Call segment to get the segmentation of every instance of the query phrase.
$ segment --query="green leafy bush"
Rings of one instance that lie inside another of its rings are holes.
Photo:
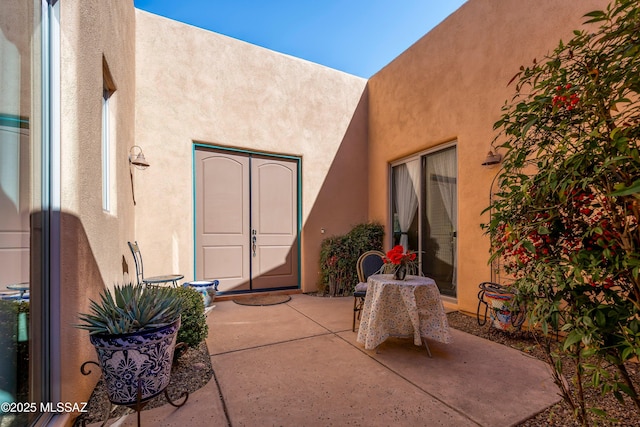
[[[27,401],[29,394],[29,343],[27,330],[29,321],[29,301],[10,301],[0,300],[0,347],[2,351],[0,355],[0,386],[5,385],[16,384],[18,388],[10,391],[17,393],[16,401]]]
[[[493,257],[501,257],[507,271],[513,275],[518,296],[526,304],[529,324],[540,328],[556,383],[581,424],[589,425],[591,414],[603,414],[600,408],[587,408],[584,386],[590,385],[604,394],[611,393],[622,402],[625,396],[640,410],[639,390],[631,379],[626,364],[640,357],[640,87],[640,4],[635,0],[616,0],[606,10],[590,12],[587,16],[591,31],[575,31],[572,39],[559,45],[551,55],[522,69],[514,78],[517,93],[503,109],[503,117],[494,125],[500,132],[496,142],[506,155],[498,179],[500,190],[490,207],[492,220],[486,226],[492,238]],[[568,387],[562,360],[559,355],[569,356],[574,366],[575,395]],[[606,366],[615,366],[618,371],[614,376],[608,373]],[[558,332],[562,332],[559,348],[554,343]]]
[[[383,250],[384,227],[377,223],[364,223],[355,226],[350,232],[342,236],[335,236],[324,239],[321,245],[320,262],[321,277],[318,288],[319,292],[333,296],[351,294],[358,281],[356,267],[359,256],[367,250]]]
[[[204,302],[201,294],[191,287],[172,288],[176,298],[182,300],[181,313],[181,326],[178,332],[177,339],[177,343],[184,343],[189,347],[196,347],[207,337],[208,331],[208,326],[206,322],[206,317],[204,313]],[[182,353],[181,349],[176,349],[177,357]]]

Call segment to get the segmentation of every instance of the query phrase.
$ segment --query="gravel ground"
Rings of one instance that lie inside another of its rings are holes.
[[[184,389],[192,393],[209,382],[213,373],[206,345],[203,341],[199,347],[190,349],[179,358],[172,371],[171,383],[167,386],[171,398],[177,400]],[[500,331],[487,325],[483,326],[478,325],[477,318],[455,312],[448,314],[449,325],[453,328],[517,349],[546,362],[546,355],[530,333],[524,331],[506,332]],[[594,390],[587,390],[587,398],[588,406],[603,409],[609,414],[610,420],[594,419],[598,425],[611,426],[640,427],[640,414],[630,402],[626,405],[622,405],[611,395],[604,397]],[[561,402],[519,425],[525,427],[571,427],[579,425],[574,419],[568,405]],[[80,426],[84,419],[89,423],[103,420],[105,412],[110,405],[101,379],[97,385],[89,401],[88,411],[76,420],[76,426]],[[635,384],[640,388],[640,364],[629,364],[628,369]],[[145,407],[144,410],[164,405],[166,401],[163,394],[151,400]],[[134,411],[125,407],[115,406],[110,414],[110,418],[121,416]],[[572,372],[567,372],[569,378]]]
[[[179,358],[172,368],[171,379],[167,388],[170,398],[177,403],[182,402],[181,395],[185,390],[191,393],[206,385],[213,376],[213,371],[206,344],[204,340],[197,348],[189,348]],[[88,412],[83,414],[76,419],[74,426],[82,426],[83,420],[87,424],[104,420],[106,411],[110,405],[102,379],[99,379],[86,408]],[[168,404],[163,393],[149,401],[142,410],[146,410]],[[109,418],[116,418],[135,411],[123,406],[113,406]]]

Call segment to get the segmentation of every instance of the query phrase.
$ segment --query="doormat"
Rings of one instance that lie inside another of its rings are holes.
[[[252,296],[239,298],[232,300],[237,304],[241,305],[256,306],[261,306],[274,305],[288,302],[291,299],[290,295],[256,295]]]

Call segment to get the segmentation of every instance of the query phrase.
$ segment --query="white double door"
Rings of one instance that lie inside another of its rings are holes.
[[[197,149],[195,153],[196,169],[196,279],[201,280],[220,280],[219,290],[225,292],[298,287],[298,162],[294,159],[264,156],[260,155]]]

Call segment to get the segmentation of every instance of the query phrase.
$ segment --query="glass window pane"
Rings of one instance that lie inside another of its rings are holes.
[[[423,156],[423,211],[421,215],[423,223],[422,242],[422,248],[423,252],[422,265],[424,275],[433,278],[444,295],[456,296],[456,278],[457,196],[456,149],[453,147]]]
[[[111,168],[110,163],[111,146],[110,127],[110,117],[109,106],[110,93],[106,88],[103,92],[102,109],[102,187],[103,195],[102,199],[103,203],[103,211],[110,212],[110,188],[111,190],[110,171]]]
[[[41,239],[32,231],[42,230],[41,199],[41,168],[40,73],[41,61],[39,47],[41,42],[40,31],[40,0],[3,0],[0,16],[0,402],[32,402],[43,393],[33,391],[32,384],[37,383],[42,372],[33,362],[42,358],[33,354],[34,345],[31,323],[33,317],[34,295],[32,291],[39,287],[41,276]],[[0,425],[27,425],[37,414],[0,414]]]
[[[393,236],[393,245],[401,245],[406,249],[418,251],[419,218],[417,214],[418,210],[418,204],[420,168],[419,160],[416,159],[393,167],[392,172],[392,202]]]

